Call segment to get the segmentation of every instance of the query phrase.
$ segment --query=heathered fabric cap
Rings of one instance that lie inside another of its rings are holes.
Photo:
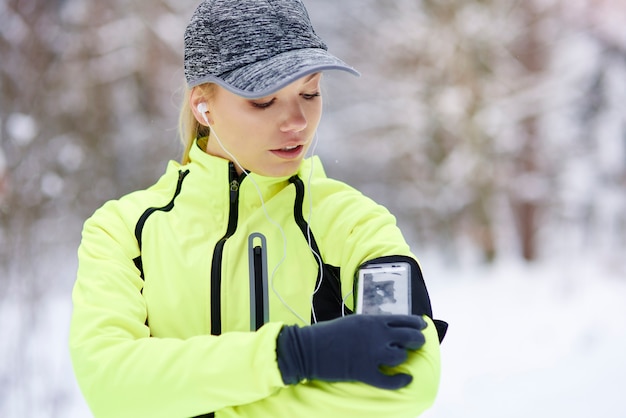
[[[247,98],[258,98],[270,95],[303,76],[325,70],[343,70],[359,76],[357,71],[339,59],[327,52],[327,46],[314,31],[307,12],[301,0],[205,0],[196,9],[185,32],[185,48],[184,59],[185,75],[189,88],[208,82],[213,82],[240,96]]]

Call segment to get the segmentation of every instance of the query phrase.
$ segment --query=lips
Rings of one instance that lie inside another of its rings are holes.
[[[304,147],[303,145],[294,145],[290,146],[287,146],[279,149],[271,150],[272,153],[277,156],[284,159],[294,159],[300,157],[303,151]]]

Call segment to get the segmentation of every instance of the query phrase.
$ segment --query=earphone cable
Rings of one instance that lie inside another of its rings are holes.
[[[287,303],[276,289],[274,283],[274,279],[279,267],[285,262],[287,255],[287,239],[283,227],[271,217],[268,212],[260,188],[257,183],[247,170],[241,165],[236,157],[225,147],[217,134],[208,121],[208,119],[205,114],[205,121],[209,127],[210,131],[212,132],[220,146],[224,151],[233,161],[237,166],[250,180],[254,186],[260,199],[262,208],[265,216],[269,223],[276,227],[280,232],[283,242],[283,254],[281,258],[273,269],[269,280],[270,286],[273,292],[283,305],[305,325],[309,323],[300,315]],[[315,316],[314,311],[312,316]]]

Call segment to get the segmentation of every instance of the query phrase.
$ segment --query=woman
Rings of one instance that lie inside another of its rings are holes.
[[[301,0],[205,0],[196,10],[185,33],[185,69],[187,92],[181,113],[181,137],[186,146],[182,164],[171,162],[162,178],[154,186],[105,204],[85,224],[79,254],[79,269],[73,295],[74,306],[69,343],[77,380],[95,416],[127,417],[311,417],[414,417],[432,404],[439,384],[439,338],[417,262],[388,211],[346,185],[327,178],[318,160],[303,158],[313,143],[323,107],[320,92],[321,71],[335,69],[357,74],[355,70],[328,53],[322,40],[315,34]],[[353,315],[357,301],[353,291],[359,271],[391,262],[405,265],[413,284],[411,311],[401,315]]]

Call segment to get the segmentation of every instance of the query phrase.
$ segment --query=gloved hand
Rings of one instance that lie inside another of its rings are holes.
[[[427,326],[426,322],[420,316],[398,315],[350,315],[344,317],[304,327],[292,326],[284,326],[277,339],[277,353],[278,365],[285,384],[295,384],[306,378],[328,381],[360,381],[384,389],[399,389],[409,384],[413,378],[407,374],[386,375],[380,370],[380,366],[396,366],[406,361],[408,355],[407,350],[418,350],[426,341],[421,331]]]

